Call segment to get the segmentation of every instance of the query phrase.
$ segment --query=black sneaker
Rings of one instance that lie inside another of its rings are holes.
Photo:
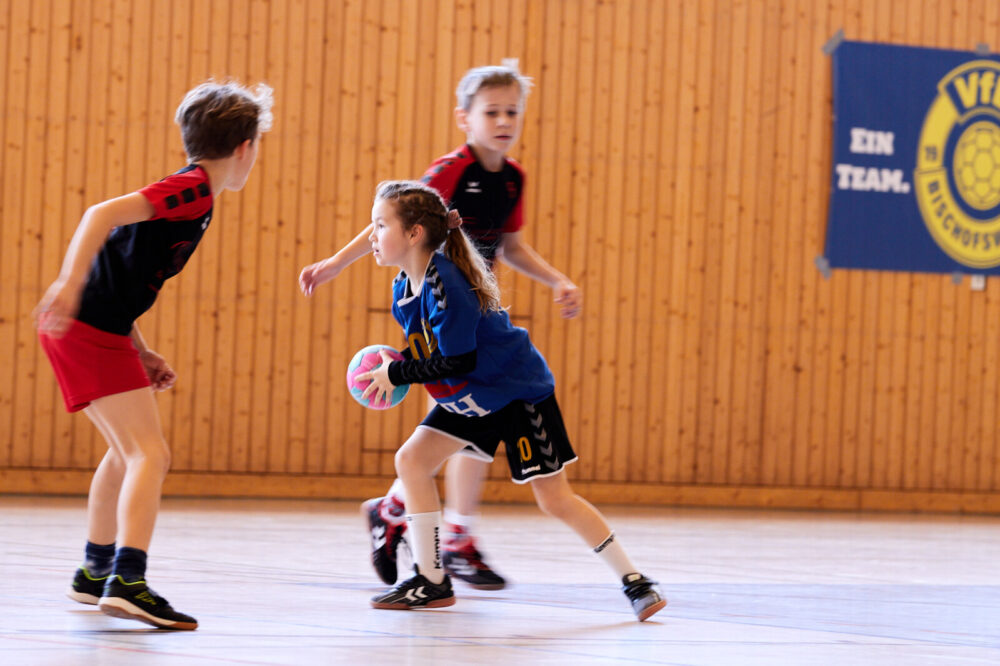
[[[655,587],[657,583],[638,573],[627,574],[623,579],[623,591],[631,603],[634,612],[640,622],[647,619],[667,605],[667,601]]]
[[[457,538],[453,538],[445,542],[441,547],[442,566],[448,574],[460,579],[475,589],[484,590],[496,590],[503,589],[506,584],[505,579],[492,570],[484,561],[482,554],[476,547],[474,537],[463,535]]]
[[[397,581],[397,551],[407,527],[405,520],[397,524],[391,524],[384,520],[381,514],[382,505],[386,500],[385,496],[368,500],[361,505],[362,511],[367,520],[369,531],[371,547],[371,559],[372,565],[380,579],[385,583],[391,585]],[[399,516],[403,516],[404,508],[398,505]]]
[[[106,574],[100,577],[95,577],[84,567],[79,567],[76,572],[70,588],[67,590],[66,594],[69,598],[82,604],[97,605],[102,594],[108,575]]]
[[[371,603],[372,607],[380,609],[403,610],[409,610],[417,608],[436,608],[450,606],[456,603],[450,579],[446,573],[442,582],[438,584],[433,583],[419,572],[419,568],[414,564],[415,575],[410,578],[399,583],[389,590],[372,598]]]
[[[199,625],[194,618],[174,610],[165,599],[159,596],[148,587],[145,580],[136,581],[131,583],[125,582],[118,574],[109,577],[98,605],[101,611],[110,616],[141,621],[158,628],[180,630],[194,630]]]

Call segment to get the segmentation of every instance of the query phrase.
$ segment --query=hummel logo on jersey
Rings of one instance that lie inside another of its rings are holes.
[[[423,593],[424,586],[420,586],[419,588],[413,589],[408,590],[404,598],[412,602],[427,598],[427,595]]]
[[[522,474],[527,474],[533,472],[540,471],[542,466],[538,465],[534,466],[529,468],[526,468],[522,469]]]
[[[465,192],[470,193],[481,193],[482,191],[480,188],[480,182],[476,181],[469,181],[466,188]]]

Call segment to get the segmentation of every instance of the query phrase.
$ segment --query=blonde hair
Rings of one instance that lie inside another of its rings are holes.
[[[174,120],[180,127],[185,150],[191,161],[229,157],[241,143],[247,140],[255,141],[259,134],[271,130],[272,121],[273,89],[264,83],[259,83],[252,89],[244,87],[235,82],[222,83],[211,80],[198,85],[187,93],[177,109]]]
[[[511,85],[517,85],[521,91],[520,104],[522,106],[532,86],[532,78],[523,75],[515,68],[507,66],[485,66],[471,69],[467,71],[460,81],[456,89],[457,105],[466,111],[470,111],[475,95],[482,89],[494,87],[505,87]]]
[[[439,192],[417,181],[383,181],[377,186],[375,199],[393,203],[396,213],[407,231],[419,223],[426,231],[426,247],[434,251],[443,247],[443,254],[454,263],[471,285],[483,313],[500,310],[500,291],[494,274],[460,227],[460,218],[457,211],[449,211]]]

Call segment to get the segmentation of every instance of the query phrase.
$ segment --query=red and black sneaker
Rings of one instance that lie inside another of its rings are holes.
[[[442,566],[448,574],[460,579],[475,589],[484,590],[496,590],[503,589],[506,584],[505,579],[492,570],[484,561],[482,553],[476,548],[475,539],[460,527],[449,525],[450,533],[441,549]]]
[[[376,573],[383,582],[390,585],[397,581],[397,551],[406,531],[405,510],[403,504],[394,498],[379,497],[365,501],[360,507],[367,520],[371,544],[371,561]],[[385,515],[399,518],[399,522],[386,520]]]

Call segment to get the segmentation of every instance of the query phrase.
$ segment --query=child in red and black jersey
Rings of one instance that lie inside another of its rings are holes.
[[[506,154],[516,144],[523,126],[523,112],[531,81],[511,66],[471,68],[463,77],[456,89],[457,105],[454,111],[458,128],[465,133],[468,142],[430,164],[421,181],[439,192],[452,210],[457,210],[462,218],[462,229],[491,267],[497,258],[531,278],[550,287],[565,319],[577,316],[583,303],[580,290],[571,280],[540,257],[522,237],[524,170]],[[477,589],[501,589],[506,581],[486,564],[472,532],[488,462],[467,454],[452,457],[446,469],[446,533],[442,551],[446,570]],[[385,497],[369,500],[362,506],[370,525],[373,567],[384,582],[391,584],[397,579],[396,550],[406,530],[402,486],[398,478]],[[368,238],[372,230],[371,224],[335,255],[305,267],[300,274],[300,286],[307,297],[319,285],[335,278],[345,267],[372,251]]]
[[[137,191],[91,206],[84,214],[70,244],[59,275],[34,311],[41,344],[52,364],[68,412],[83,410],[106,439],[109,449],[96,470],[88,500],[88,539],[83,562],[67,595],[80,603],[96,604],[108,615],[139,620],[160,628],[196,629],[196,619],[175,611],[145,583],[146,556],[159,504],[163,479],[169,466],[170,452],[161,429],[153,391],[171,388],[177,377],[163,358],[148,348],[134,321],[152,306],[165,281],[182,270],[211,221],[214,198],[226,190],[242,190],[257,157],[261,133],[271,128],[271,88],[262,84],[252,91],[231,83],[206,82],[188,92],[176,113],[190,165]]]

